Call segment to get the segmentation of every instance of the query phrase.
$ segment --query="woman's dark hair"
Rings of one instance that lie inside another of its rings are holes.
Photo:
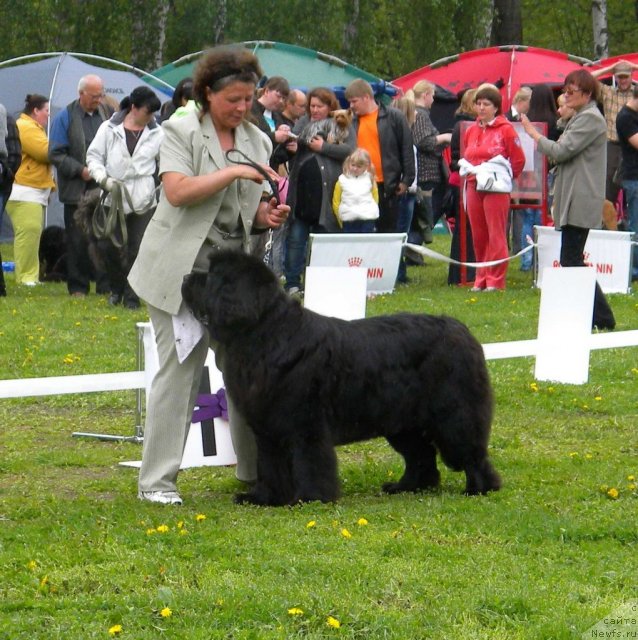
[[[546,84],[532,85],[532,93],[530,101],[530,107],[527,116],[531,122],[543,122],[548,124],[548,130],[551,130],[555,125],[558,116],[557,115],[554,96],[552,89]]]
[[[159,99],[153,91],[148,86],[139,86],[134,89],[129,96],[124,98],[120,103],[120,110],[128,110],[131,106],[135,106],[137,109],[146,108],[150,114],[160,110],[161,103]]]
[[[307,105],[306,110],[308,115],[310,115],[310,102],[313,97],[317,98],[324,104],[328,105],[331,112],[340,108],[339,102],[335,94],[331,89],[324,87],[315,87],[307,94]]]
[[[204,112],[207,108],[207,90],[217,93],[230,84],[237,82],[250,83],[256,85],[263,74],[257,57],[248,50],[242,47],[223,46],[211,49],[203,56],[197,66],[194,77],[194,88],[193,93],[194,97],[201,106]]]
[[[175,88],[172,99],[172,103],[176,109],[182,107],[184,100],[188,101],[193,98],[193,79],[189,77],[181,79]]]
[[[592,100],[598,101],[600,90],[600,86],[597,80],[589,72],[584,69],[576,69],[567,75],[564,82],[564,88],[567,89],[570,85],[574,85],[585,94],[589,94]]]
[[[488,100],[490,102],[496,107],[496,115],[501,114],[502,102],[502,97],[497,87],[489,84],[483,84],[478,87],[474,100],[475,103],[482,99]]]
[[[49,98],[39,94],[28,94],[25,99],[25,105],[23,111],[24,114],[29,115],[33,114],[35,109],[41,109],[50,102]]]

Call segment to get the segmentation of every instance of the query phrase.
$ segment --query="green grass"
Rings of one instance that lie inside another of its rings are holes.
[[[279,509],[234,506],[232,496],[240,488],[231,468],[201,468],[181,472],[179,485],[186,502],[180,509],[143,504],[136,499],[136,472],[117,463],[141,457],[140,445],[71,438],[74,430],[133,435],[136,397],[133,391],[0,400],[0,640],[108,638],[114,624],[123,627],[118,637],[136,639],[387,638],[398,639],[577,639],[607,614],[637,597],[638,496],[628,476],[638,476],[638,349],[592,351],[589,384],[575,386],[534,382],[531,357],[489,362],[497,405],[490,451],[503,480],[503,490],[487,497],[463,497],[463,476],[442,468],[442,489],[431,494],[386,496],[378,490],[382,482],[401,473],[401,459],[381,439],[339,449],[342,498],[336,505],[311,504]],[[136,362],[136,321],[146,320],[146,313],[109,308],[103,298],[70,299],[62,284],[19,289],[8,276],[9,297],[0,300],[0,379],[132,370]],[[512,265],[505,293],[473,295],[467,289],[446,286],[446,266],[429,260],[426,267],[409,269],[412,284],[368,302],[370,315],[405,310],[448,314],[463,320],[483,343],[534,338],[540,298],[529,277]],[[636,294],[610,296],[620,331],[638,327]],[[436,236],[434,248],[446,253],[449,239]],[[436,393],[437,380],[423,380],[424,392]],[[617,488],[620,497],[612,500],[600,487]],[[328,626],[328,615],[340,621],[340,629]],[[11,247],[2,246],[4,260],[10,259]],[[166,606],[173,612],[169,618],[159,614]]]

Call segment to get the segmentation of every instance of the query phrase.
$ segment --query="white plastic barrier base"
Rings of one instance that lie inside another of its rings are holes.
[[[304,307],[322,315],[348,320],[360,319],[365,317],[366,305],[367,274],[365,269],[359,268],[327,267],[306,267],[305,278]]]
[[[570,267],[557,269],[546,268],[540,306],[538,329],[538,346],[535,368],[535,378],[539,380],[560,382],[571,384],[584,384],[588,381],[590,348],[588,337],[591,333],[593,306],[596,277],[593,268]]]
[[[180,469],[205,466],[224,466],[236,464],[237,460],[232,443],[228,421],[222,418],[206,419],[201,423],[191,423]],[[140,338],[143,342],[144,358],[146,398],[148,398],[152,381],[159,367],[155,339],[151,323],[138,323]],[[199,394],[215,394],[224,387],[222,375],[216,365],[213,351],[209,349]],[[141,461],[120,462],[121,466],[136,467],[141,466]]]

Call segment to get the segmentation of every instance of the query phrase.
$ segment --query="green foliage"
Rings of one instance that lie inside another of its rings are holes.
[[[146,67],[153,66],[162,35],[158,23],[163,7],[170,6],[162,51],[164,64],[214,44],[216,39],[228,43],[262,39],[294,44],[335,56],[386,79],[397,77],[443,57],[488,45],[492,16],[492,2],[488,0],[300,0],[138,0],[126,3],[121,0],[26,0],[18,5],[8,0],[0,0],[0,60],[19,55],[56,50],[77,51],[102,55]],[[589,58],[593,55],[591,8],[589,0],[541,2],[522,0],[524,44],[559,50]],[[610,55],[638,50],[635,3],[627,0],[608,3]]]
[[[441,490],[420,495],[385,496],[378,491],[382,482],[401,473],[401,461],[382,439],[339,448],[342,500],[329,506],[315,503],[280,509],[235,506],[231,498],[240,488],[231,468],[200,468],[181,472],[179,483],[186,503],[180,509],[140,503],[136,498],[136,471],[118,467],[119,461],[140,459],[140,445],[71,438],[72,431],[133,434],[135,397],[133,391],[0,400],[0,640],[103,638],[116,637],[146,640],[165,638],[200,640],[320,638],[379,639],[467,638],[471,640],[574,639],[622,604],[635,599],[636,501],[637,453],[637,348],[593,351],[589,383],[579,386],[534,382],[532,360],[520,358],[488,362],[497,404],[490,453],[505,483],[501,492],[484,497],[464,498],[462,475],[443,468]],[[136,322],[146,319],[145,313],[110,308],[101,297],[70,299],[63,285],[49,284],[32,289],[16,286],[8,276],[8,298],[0,298],[0,359],[3,378],[123,371],[136,368]],[[539,297],[528,275],[511,265],[506,292],[477,294],[446,284],[446,267],[429,259],[426,267],[408,269],[412,283],[367,303],[370,314],[410,311],[446,313],[465,321],[482,342],[533,338],[536,332]],[[638,312],[635,287],[633,294],[610,296],[620,330],[635,329]],[[450,239],[435,235],[434,249],[446,254]],[[423,380],[424,393],[436,393],[436,380]],[[11,247],[2,246],[3,259],[11,260]]]
[[[525,44],[539,46],[569,53],[591,59],[594,54],[592,27],[591,4],[590,0],[575,0],[571,2],[539,2],[532,0],[522,0],[523,8],[523,27]],[[610,56],[638,51],[638,41],[636,27],[637,20],[635,3],[628,0],[607,3],[607,12]]]

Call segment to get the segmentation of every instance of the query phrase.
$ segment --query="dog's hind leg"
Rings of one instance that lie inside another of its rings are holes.
[[[493,467],[486,454],[483,459],[478,462],[465,466],[466,482],[465,495],[472,495],[485,494],[490,491],[497,491],[501,486],[501,479],[499,475]]]
[[[388,442],[396,451],[402,455],[405,461],[405,470],[401,479],[394,483],[385,483],[382,488],[386,493],[413,492],[439,487],[440,475],[436,465],[436,450],[432,443],[423,435],[415,431],[406,432],[387,437]]]

